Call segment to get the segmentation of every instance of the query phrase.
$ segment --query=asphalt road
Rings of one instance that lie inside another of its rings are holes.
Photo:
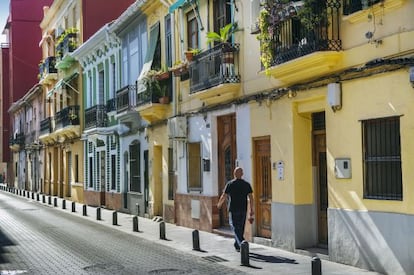
[[[0,197],[0,274],[130,274],[244,274],[239,270],[233,269],[174,249],[167,246],[157,244],[141,238],[81,218],[32,201],[28,199],[1,192]]]

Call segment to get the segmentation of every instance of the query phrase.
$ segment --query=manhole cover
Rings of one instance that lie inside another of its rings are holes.
[[[225,262],[229,261],[225,259],[217,256],[207,256],[205,257],[201,257],[204,259],[210,262]]]
[[[170,269],[159,269],[150,271],[149,274],[187,274],[188,272],[188,270],[184,270],[176,269],[168,268]]]
[[[113,272],[122,270],[124,267],[120,265],[116,264],[106,263],[100,263],[98,264],[97,264],[85,267],[83,269],[90,272],[109,272],[107,271]]]

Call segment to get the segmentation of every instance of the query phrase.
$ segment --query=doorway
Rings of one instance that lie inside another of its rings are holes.
[[[318,233],[318,245],[322,247],[327,247],[328,243],[328,231],[327,216],[328,200],[327,177],[327,169],[326,146],[325,114],[325,112],[321,112],[312,114],[312,123],[313,145],[313,165],[316,169],[316,184],[317,200],[316,207],[317,205]]]
[[[256,205],[255,207],[257,230],[257,236],[265,238],[271,238],[271,212],[272,192],[271,169],[271,148],[270,137],[254,138],[254,169],[255,173],[254,178],[254,182],[255,186],[254,191]]]
[[[235,167],[236,155],[237,155],[236,148],[236,117],[234,113],[229,115],[221,116],[217,117],[218,137],[218,183],[219,197],[224,189],[227,182],[233,178],[233,172]],[[219,212],[220,227],[229,227],[227,207],[222,207]]]

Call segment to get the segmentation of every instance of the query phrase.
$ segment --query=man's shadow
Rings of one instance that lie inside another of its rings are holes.
[[[282,257],[274,256],[263,255],[255,253],[249,253],[249,259],[256,262],[278,263],[297,264],[299,263],[295,261],[297,260]],[[261,269],[261,267],[259,267],[249,264],[248,267],[249,267],[257,269]]]

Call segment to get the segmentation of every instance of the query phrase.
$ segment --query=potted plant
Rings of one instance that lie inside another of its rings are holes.
[[[206,36],[207,36],[207,43],[216,42],[220,43],[223,47],[223,63],[230,63],[230,64],[234,63],[234,59],[233,50],[229,41],[231,35],[237,31],[237,23],[230,23],[220,29],[219,33],[215,32],[208,32]]]
[[[155,79],[159,81],[162,80],[168,79],[170,77],[170,73],[166,64],[163,64],[161,67],[161,69],[157,71],[155,71],[154,75]]]
[[[188,63],[180,60],[177,60],[169,70],[177,77],[182,75],[187,72],[188,72]]]
[[[169,102],[168,91],[168,87],[167,85],[158,83],[157,89],[159,103],[164,104],[168,104]]]
[[[189,48],[185,53],[187,61],[190,62],[193,60],[193,56],[194,56],[200,53],[203,50],[196,48]]]

